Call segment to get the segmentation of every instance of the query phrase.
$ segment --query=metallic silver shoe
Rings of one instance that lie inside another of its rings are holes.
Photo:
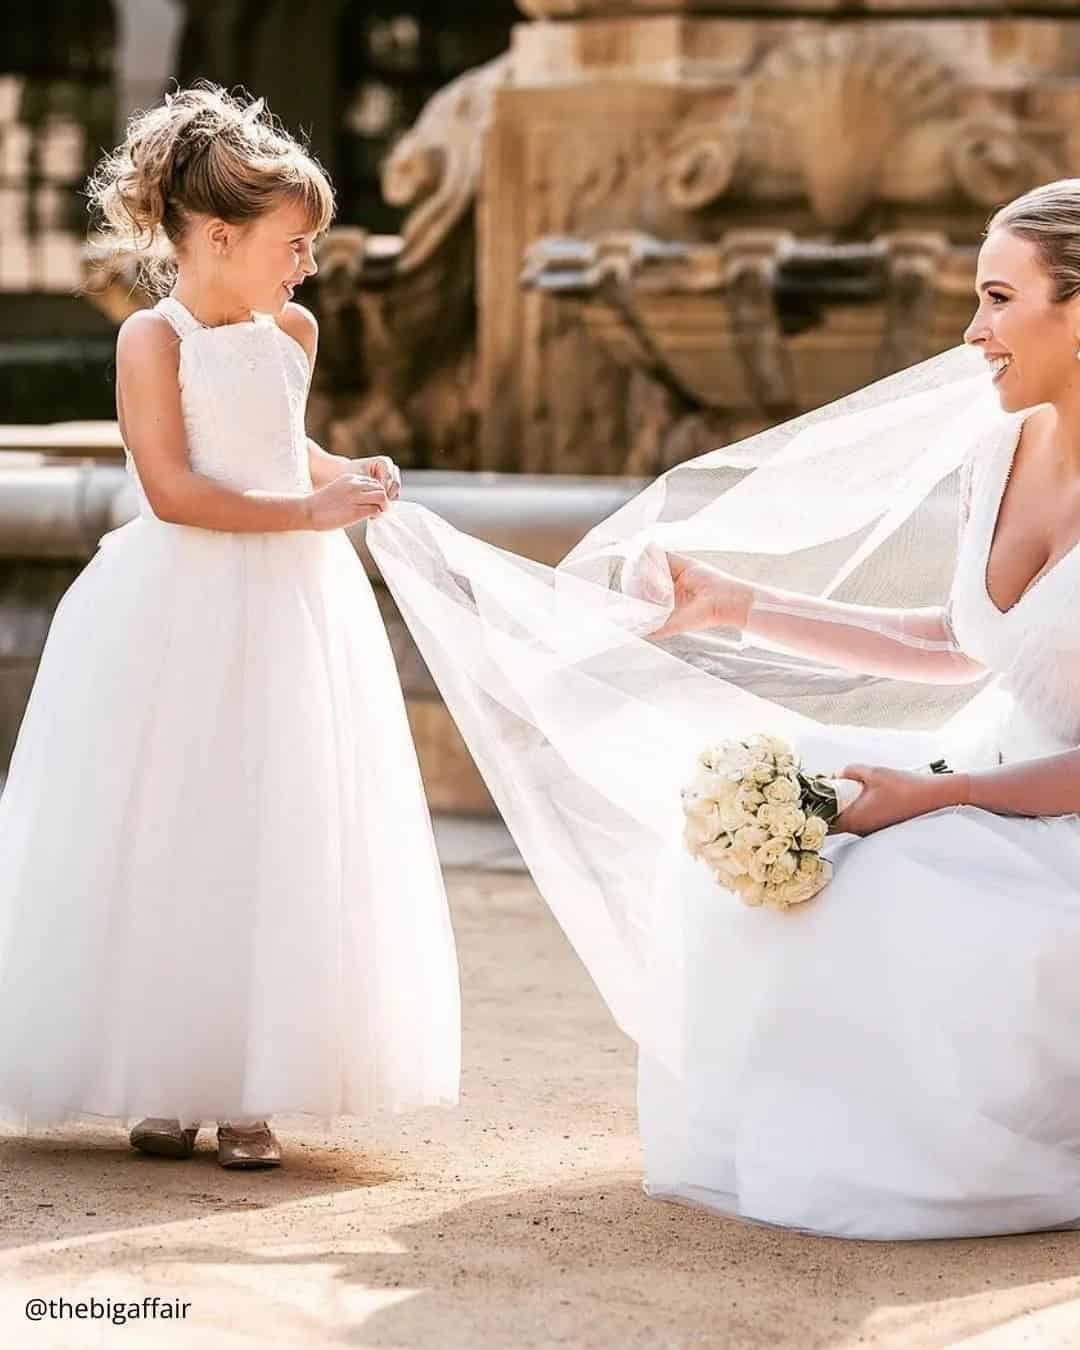
[[[279,1166],[281,1162],[281,1150],[279,1142],[265,1120],[251,1125],[236,1127],[227,1122],[220,1123],[217,1131],[219,1164],[226,1168],[263,1168]]]
[[[199,1125],[183,1128],[177,1119],[145,1118],[132,1128],[129,1135],[130,1144],[141,1152],[154,1155],[180,1159],[192,1158]]]

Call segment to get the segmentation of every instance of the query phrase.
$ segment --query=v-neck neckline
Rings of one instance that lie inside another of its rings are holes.
[[[1036,409],[1032,408],[1026,411],[1019,420],[990,521],[989,540],[985,554],[982,572],[984,594],[998,616],[1006,617],[1013,613],[1045,579],[1058,570],[1080,547],[1080,532],[1069,547],[1051,564],[1042,568],[1031,578],[1011,605],[1003,609],[998,604],[991,593],[989,583],[989,568],[1004,503],[1023,432],[1028,419]]]

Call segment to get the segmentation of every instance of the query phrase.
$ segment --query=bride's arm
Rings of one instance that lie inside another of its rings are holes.
[[[947,776],[957,781],[952,783],[951,804],[975,806],[1002,815],[1031,816],[1052,816],[1080,813],[1080,748],[992,768]]]
[[[893,609],[851,604],[744,582],[719,570],[678,555],[668,555],[675,592],[675,608],[668,622],[652,636],[659,639],[681,632],[724,626],[734,627],[792,651],[863,673],[937,685],[970,683],[984,675],[986,669],[959,650],[945,608]]]
[[[961,806],[972,806],[1004,816],[1046,817],[1080,814],[1080,749],[1075,749],[988,769],[935,775],[870,765],[847,764],[839,773],[863,783],[864,791],[833,823],[832,830],[865,835],[932,811]]]
[[[983,677],[986,668],[963,653],[958,646],[944,607],[906,609],[871,607],[815,598],[771,588],[754,586],[748,607],[744,631],[800,653],[862,673],[933,684],[965,684]]]

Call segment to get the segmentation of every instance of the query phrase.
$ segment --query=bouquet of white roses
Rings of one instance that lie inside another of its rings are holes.
[[[686,822],[684,840],[691,855],[706,862],[722,886],[736,893],[749,905],[784,909],[814,897],[832,877],[832,863],[819,855],[831,822],[860,794],[861,783],[804,773],[793,749],[779,738],[756,734],[744,741],[727,740],[701,753],[695,778],[681,793]]]

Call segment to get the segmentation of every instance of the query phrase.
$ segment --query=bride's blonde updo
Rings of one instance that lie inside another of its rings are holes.
[[[143,283],[152,294],[168,291],[176,273],[176,256],[196,216],[216,217],[239,225],[287,202],[300,202],[306,209],[309,230],[319,235],[329,227],[335,208],[333,188],[325,171],[304,145],[283,129],[268,110],[265,100],[236,97],[211,81],[201,80],[191,87],[165,95],[163,105],[135,112],[128,121],[124,142],[101,160],[87,182],[88,209],[100,219],[97,240],[108,249],[136,255]]]
[[[1052,298],[1055,303],[1062,303],[1080,294],[1080,177],[1059,180],[1034,188],[998,210],[988,221],[986,234],[999,227],[1034,243],[1054,286]]]

